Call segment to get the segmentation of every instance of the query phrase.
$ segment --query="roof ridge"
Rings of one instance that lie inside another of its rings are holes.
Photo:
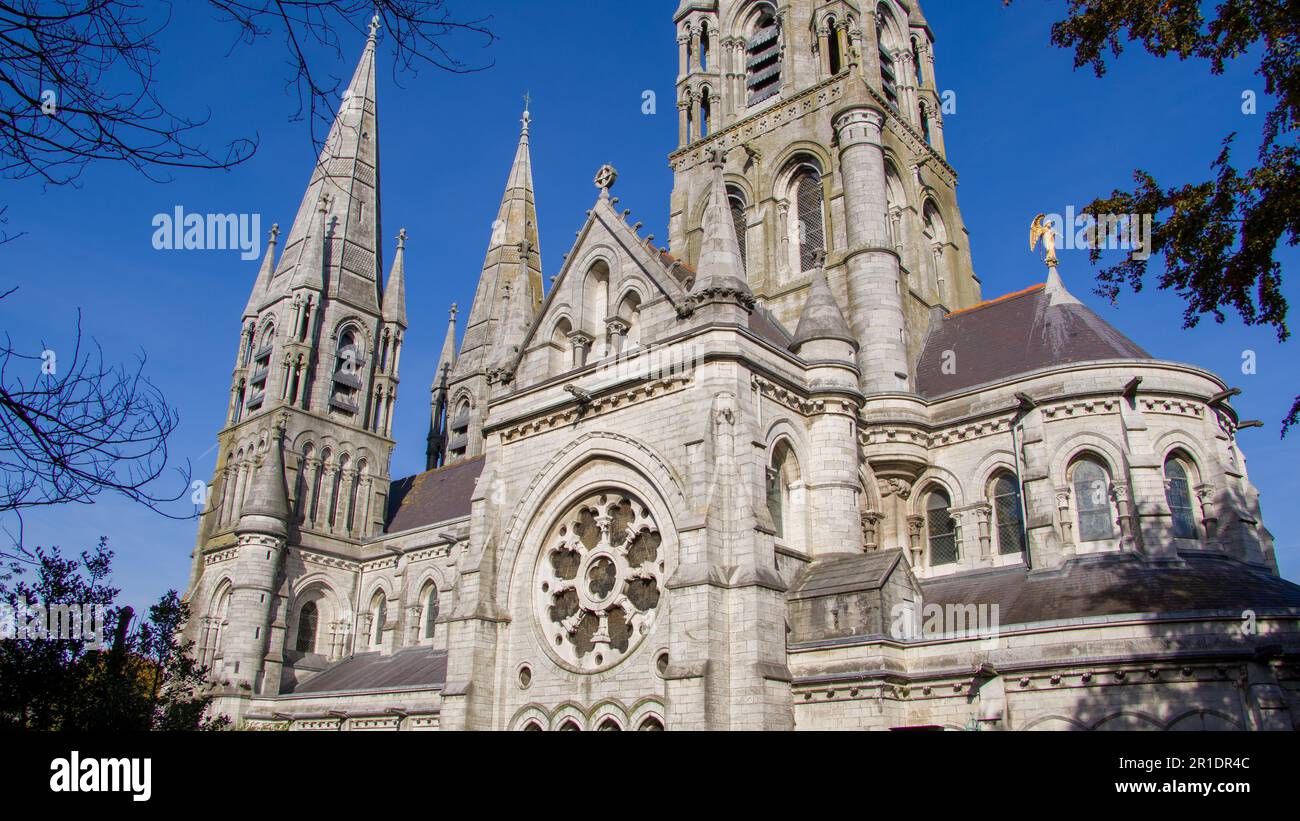
[[[998,297],[978,303],[967,308],[961,309],[945,314],[944,319],[951,318],[955,316],[972,312],[1022,296],[1045,289],[1045,283],[1039,283],[1027,288]]]

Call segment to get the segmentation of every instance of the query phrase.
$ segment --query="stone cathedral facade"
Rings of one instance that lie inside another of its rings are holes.
[[[1072,296],[1057,268],[1028,263],[1024,290],[985,301],[958,205],[933,62],[934,36],[916,0],[682,0],[677,10],[679,148],[668,158],[674,175],[667,249],[629,223],[615,191],[616,170],[602,167],[586,223],[560,265],[543,268],[526,112],[472,306],[463,320],[453,308],[440,361],[413,366],[434,376],[426,472],[405,478],[388,475],[406,326],[404,237],[381,233],[374,33],[369,41],[287,237],[273,233],[244,314],[219,462],[194,553],[187,634],[212,674],[217,709],[247,728],[385,730],[1293,728],[1300,719],[1300,588],[1282,580],[1240,448],[1230,386],[1213,373],[1147,353]]]

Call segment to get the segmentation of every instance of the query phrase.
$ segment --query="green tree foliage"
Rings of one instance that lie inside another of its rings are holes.
[[[203,693],[207,671],[190,656],[191,642],[181,641],[180,630],[187,616],[187,608],[174,591],[168,591],[136,628],[131,630],[132,610],[115,604],[119,590],[109,585],[113,554],[103,538],[95,548],[75,558],[64,558],[59,549],[34,548],[35,565],[13,561],[0,579],[0,601],[14,618],[0,639],[0,729],[118,731],[223,729],[229,719],[205,715],[211,698]],[[102,606],[106,616],[98,630],[85,629],[79,636],[56,639],[23,634],[21,628],[35,607],[51,608],[58,605]]]
[[[1300,150],[1296,139],[1300,100],[1300,0],[1220,0],[1212,9],[1204,0],[1068,0],[1068,17],[1052,25],[1052,45],[1075,50],[1075,68],[1090,67],[1099,78],[1105,74],[1108,58],[1119,58],[1126,43],[1140,43],[1152,56],[1205,61],[1212,74],[1221,75],[1229,63],[1240,59],[1257,60],[1265,94],[1275,102],[1262,119],[1262,144],[1254,161],[1239,168],[1232,157],[1236,133],[1227,134],[1207,180],[1166,187],[1144,170],[1135,171],[1135,188],[1095,200],[1084,210],[1093,214],[1153,214],[1152,254],[1165,260],[1157,287],[1175,290],[1185,301],[1184,328],[1194,327],[1205,314],[1222,323],[1227,312],[1236,312],[1246,324],[1273,326],[1280,342],[1288,339],[1287,302],[1282,292],[1282,269],[1275,255],[1282,242],[1295,247],[1300,241]],[[1139,292],[1147,281],[1149,259],[1130,255],[1122,262],[1099,272],[1097,292],[1115,302],[1126,285]],[[1300,396],[1283,422],[1282,435],[1300,420]],[[1094,264],[1100,260],[1100,247],[1090,253]]]

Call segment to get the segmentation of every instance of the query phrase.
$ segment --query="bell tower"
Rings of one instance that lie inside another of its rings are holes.
[[[747,279],[756,299],[789,328],[796,326],[824,253],[826,278],[859,344],[858,363],[866,392],[909,391],[932,309],[957,310],[980,302],[980,284],[972,268],[968,239],[956,197],[957,174],[947,160],[943,138],[943,92],[936,82],[933,57],[934,36],[917,0],[832,0],[682,0],[675,15],[679,49],[678,95],[679,147],[669,158],[675,177],[670,216],[671,253],[693,267],[699,260],[710,188],[710,151],[725,152],[725,188]]]

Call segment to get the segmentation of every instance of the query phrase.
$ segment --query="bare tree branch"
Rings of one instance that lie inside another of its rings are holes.
[[[44,348],[35,354],[17,351],[7,333],[0,347],[0,514],[14,514],[19,531],[11,536],[22,554],[22,515],[25,510],[69,503],[90,504],[104,491],[115,492],[172,519],[192,518],[168,513],[161,506],[179,500],[189,489],[190,467],[178,468],[179,490],[173,494],[156,489],[168,465],[168,439],[180,421],[177,413],[168,406],[160,391],[144,376],[145,358],[142,354],[134,369],[105,365],[97,343],[84,350],[79,316],[74,345],[71,353]]]

